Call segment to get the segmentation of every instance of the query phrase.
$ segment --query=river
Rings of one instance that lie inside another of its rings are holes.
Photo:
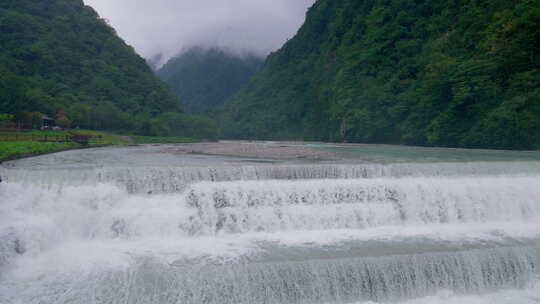
[[[335,303],[540,303],[540,152],[483,151],[308,143],[277,143],[225,142],[205,145],[117,147],[69,151],[3,163],[0,169],[0,299],[1,304],[75,303],[154,304]],[[231,147],[240,151],[237,155],[223,155]]]

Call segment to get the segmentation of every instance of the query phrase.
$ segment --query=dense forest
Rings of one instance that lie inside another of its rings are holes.
[[[325,140],[370,143],[392,143],[456,147],[476,147],[518,149],[540,149],[540,0],[319,0],[308,12],[306,21],[295,37],[270,56],[261,70],[244,89],[226,103],[226,110],[222,120],[222,135],[231,138],[291,139]]]
[[[67,127],[77,126],[90,129],[125,130],[142,134],[215,137],[215,131],[205,134],[187,134],[177,127],[189,124],[192,130],[211,130],[213,122],[203,117],[186,116],[182,111],[179,98],[172,93],[165,83],[158,79],[144,60],[116,34],[115,30],[91,8],[84,5],[83,0],[51,0],[45,1],[23,0],[1,0],[0,5],[0,114],[22,120],[28,120],[40,113],[49,115]]]
[[[160,78],[169,84],[171,88],[182,100],[185,111],[191,113],[206,114],[216,112],[221,105],[244,85],[262,65],[264,59],[251,55],[238,55],[218,48],[198,47],[193,47],[168,61],[157,73]]]

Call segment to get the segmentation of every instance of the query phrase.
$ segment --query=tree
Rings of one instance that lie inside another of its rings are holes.
[[[34,129],[38,129],[42,126],[43,118],[43,114],[39,112],[29,112],[25,113],[25,124],[29,126]]]
[[[80,102],[71,105],[68,111],[69,115],[72,119],[73,125],[83,128],[92,128],[93,124],[92,109],[91,105],[84,103]]]
[[[509,149],[540,147],[539,107],[540,67],[540,0],[448,1],[441,0],[425,1],[397,0],[386,1],[318,0],[308,12],[306,21],[294,38],[268,57],[264,66],[243,89],[225,103],[220,124],[225,138],[331,140],[345,140],[353,142],[390,143],[460,147],[491,147]]]
[[[72,123],[72,122],[68,117],[65,111],[63,110],[59,110],[56,115],[55,120],[56,124],[61,127],[64,128],[70,128]]]
[[[64,114],[59,122],[67,126],[71,117],[77,125],[93,128],[117,129],[122,128],[132,128],[136,116],[140,113],[152,113],[148,120],[164,112],[181,112],[180,101],[153,73],[143,59],[117,35],[115,31],[101,19],[95,11],[80,0],[56,0],[44,1],[22,0],[0,1],[0,111],[21,117],[24,113],[37,111],[53,115],[63,108]],[[84,104],[90,107],[82,107],[78,104]]]

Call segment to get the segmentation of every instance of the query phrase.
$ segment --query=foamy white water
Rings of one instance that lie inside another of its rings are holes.
[[[82,157],[80,168],[49,170],[45,167],[18,165],[0,170],[5,182],[0,184],[0,303],[142,303],[388,303],[539,303],[540,286],[540,165],[536,162],[493,162],[406,164],[330,164],[206,165],[202,164],[170,167],[121,165],[89,168]]]
[[[107,164],[96,166],[84,166],[71,168],[63,168],[56,163],[49,165],[31,163],[30,167],[24,166],[14,169],[6,168],[0,172],[5,180],[26,185],[59,186],[64,185],[68,186],[93,185],[103,183],[115,185],[131,193],[142,193],[155,192],[167,193],[184,191],[187,185],[201,181],[221,181],[284,180],[309,179],[352,179],[367,178],[394,177],[479,176],[489,176],[540,175],[540,162],[477,162],[455,163],[430,163],[368,164],[313,164],[309,165],[297,164],[253,165],[231,165],[225,160],[219,164],[215,164],[206,159],[194,161],[186,161],[186,165],[180,166],[167,166],[162,164],[155,166],[133,166],[129,163],[124,166],[111,166]]]

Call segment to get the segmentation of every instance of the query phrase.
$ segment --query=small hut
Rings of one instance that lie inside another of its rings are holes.
[[[42,129],[47,129],[52,128],[55,124],[55,120],[47,115],[45,114],[44,113],[41,117],[42,123]]]

